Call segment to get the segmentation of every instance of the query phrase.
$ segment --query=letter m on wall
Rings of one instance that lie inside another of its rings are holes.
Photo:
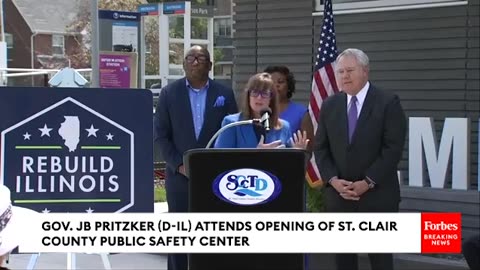
[[[452,176],[452,189],[467,190],[470,186],[469,161],[470,153],[469,149],[470,145],[470,124],[468,118],[446,118],[444,124],[443,130],[440,142],[438,146],[433,119],[426,117],[409,117],[409,185],[421,187],[425,186],[424,167],[426,164],[431,187],[436,188],[447,188],[447,182],[446,180],[447,172],[451,160]]]

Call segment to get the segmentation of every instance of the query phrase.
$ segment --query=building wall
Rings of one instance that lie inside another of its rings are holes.
[[[408,117],[434,117],[437,144],[442,134],[444,119],[448,117],[469,118],[471,126],[470,179],[472,184],[469,191],[462,191],[450,189],[416,188],[408,186],[408,139],[399,168],[403,174],[401,211],[459,211],[463,213],[464,236],[468,236],[480,229],[478,178],[478,131],[480,112],[479,105],[479,7],[478,0],[472,0],[466,5],[458,6],[343,14],[335,15],[337,44],[339,51],[351,47],[361,48],[369,55],[371,62],[371,81],[385,90],[396,92],[400,97]],[[322,16],[312,16],[312,0],[291,1],[287,0],[239,0],[235,1],[234,30],[234,87],[238,92],[242,89],[248,77],[270,64],[284,64],[290,67],[298,80],[296,93],[293,99],[307,105],[309,97],[313,65],[313,51],[317,48]],[[450,171],[447,177],[451,180]]]
[[[222,16],[231,15],[232,4],[232,0],[216,0],[214,3],[215,8],[214,13],[215,16]]]
[[[14,5],[11,0],[5,0],[4,5],[5,10],[4,11],[6,15],[5,18],[5,32],[12,34],[13,38],[13,45],[14,47],[12,53],[13,53],[12,57],[13,61],[9,63],[9,67],[14,68],[31,68],[30,51],[30,40],[31,32],[28,26]]]
[[[234,69],[233,73],[234,79],[233,87],[237,92],[241,91],[250,76],[262,70],[269,65],[280,64],[289,65],[297,80],[295,99],[306,102],[311,82],[311,72],[313,32],[312,25],[312,0],[287,1],[265,0],[260,1],[252,0],[234,1],[234,39],[233,43],[235,48],[234,55]]]
[[[473,85],[476,80],[478,85],[478,60],[474,59],[475,53],[478,57],[478,41],[476,49],[471,46],[475,43],[473,33],[468,37],[469,32],[474,33],[475,26],[470,26],[470,31],[466,26],[473,18],[469,11],[474,9],[472,5],[460,6],[352,14],[335,15],[335,22],[338,47],[340,51],[349,47],[356,47],[362,49],[369,55],[371,62],[371,79],[377,86],[396,93],[400,96],[404,108],[408,117],[434,117],[435,127],[439,139],[443,128],[444,119],[448,117],[467,117],[471,119],[472,134],[471,171],[472,190],[477,188],[477,148],[479,108],[478,98],[474,98],[480,91]],[[405,171],[404,176],[408,175],[408,151],[405,151],[399,169]],[[322,17],[315,17],[315,28],[318,33]],[[471,89],[466,89],[470,80]],[[478,40],[478,19],[477,20],[477,35]],[[408,182],[408,176],[403,179]]]
[[[52,53],[52,35],[50,34],[40,34],[35,36],[34,41],[34,51],[35,55],[51,55]],[[35,68],[39,68],[41,67],[40,63],[37,62],[39,61],[35,61]]]

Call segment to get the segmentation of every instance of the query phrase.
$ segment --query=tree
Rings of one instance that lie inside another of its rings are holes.
[[[90,1],[81,1],[76,20],[68,27],[68,31],[82,33],[76,40],[79,45],[70,58],[73,67],[79,68],[84,67],[89,67],[91,62],[91,24]],[[159,39],[158,18],[153,17],[146,17],[144,28],[146,48],[145,67],[146,74],[151,75],[159,74]],[[161,2],[171,2],[173,1],[150,0],[151,1],[139,0],[98,0],[99,9],[126,11],[136,11],[139,4]],[[192,18],[192,38],[206,38],[207,28],[207,20],[199,18]],[[180,64],[183,60],[183,45],[179,44],[172,44],[170,48],[170,62]],[[183,17],[178,17],[170,24],[170,37],[175,38],[181,38],[183,31]],[[206,4],[206,0],[194,0],[191,4]],[[222,55],[217,53],[213,55]]]
[[[78,45],[70,56],[70,59],[72,66],[77,68],[90,66],[91,60],[91,22],[90,1],[84,1],[79,1],[79,9],[76,18],[72,24],[67,27],[67,31],[77,33],[82,33],[76,39]],[[124,0],[120,1],[116,0],[98,0],[98,8],[101,9],[125,11],[136,11],[138,5],[147,3],[143,0]]]

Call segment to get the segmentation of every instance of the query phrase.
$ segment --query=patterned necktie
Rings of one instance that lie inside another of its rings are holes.
[[[357,102],[357,100],[356,96],[352,96],[350,103],[350,107],[348,113],[348,124],[349,142],[353,141],[352,140],[353,134],[355,130],[357,122],[357,114],[358,114],[356,102]]]

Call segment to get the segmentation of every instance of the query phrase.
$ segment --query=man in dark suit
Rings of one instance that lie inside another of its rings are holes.
[[[166,163],[166,192],[169,212],[188,212],[188,181],[183,163],[183,155],[186,150],[197,148],[205,148],[208,142],[219,128],[224,117],[229,114],[236,113],[238,109],[232,89],[226,87],[210,79],[208,75],[212,67],[209,51],[199,46],[193,46],[186,54],[183,65],[187,77],[178,80],[164,87],[160,93],[154,119],[155,141],[159,146]],[[168,270],[187,270],[187,254],[168,255]]]
[[[476,235],[471,236],[465,240],[462,244],[462,252],[470,270],[479,269],[480,269],[480,234],[476,234]]]
[[[326,99],[322,106],[316,137],[315,155],[322,179],[328,182],[324,190],[326,212],[399,212],[400,193],[397,172],[397,165],[401,157],[406,137],[406,118],[398,97],[391,93],[379,90],[369,82],[369,59],[365,53],[357,49],[347,49],[338,56],[335,71],[338,85],[340,92]],[[373,270],[386,270],[393,269],[393,254],[369,254],[370,262]],[[357,254],[336,254],[337,269],[353,270],[358,269]]]

